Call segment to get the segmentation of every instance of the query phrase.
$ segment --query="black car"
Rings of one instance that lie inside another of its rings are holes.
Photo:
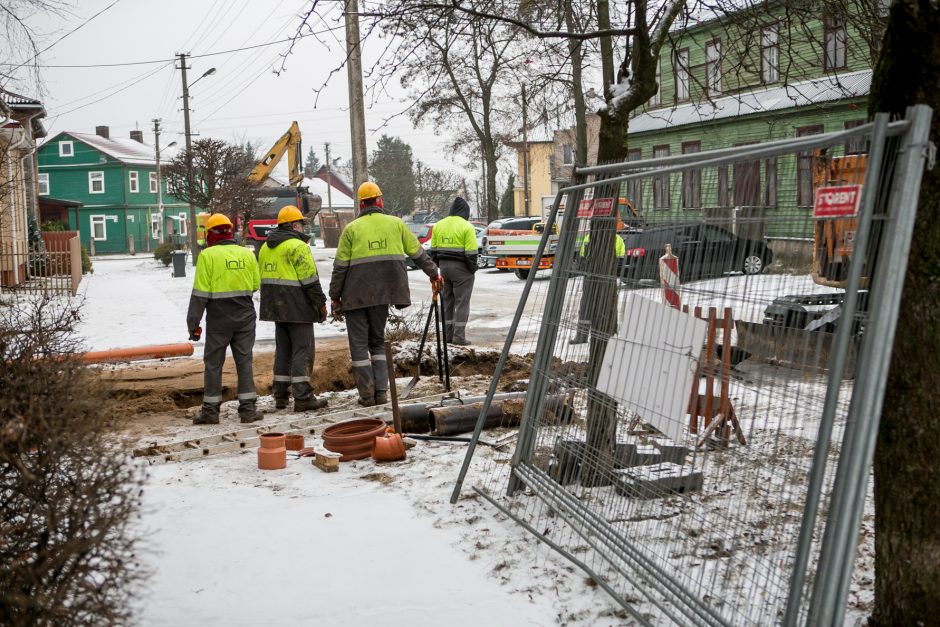
[[[710,224],[691,223],[659,226],[619,233],[624,240],[626,251],[622,276],[627,283],[644,279],[659,281],[659,259],[664,253],[666,243],[671,244],[673,254],[679,258],[679,274],[682,281],[719,277],[728,272],[740,272],[751,275],[762,273],[772,262],[773,256],[772,250],[762,241],[742,238],[721,227]]]

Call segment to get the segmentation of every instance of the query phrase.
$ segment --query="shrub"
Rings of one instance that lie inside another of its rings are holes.
[[[84,244],[81,244],[81,253],[82,275],[94,272],[92,263],[89,255],[87,249]]]
[[[143,470],[129,461],[124,449],[107,434],[106,424],[118,416],[101,383],[75,355],[78,348],[70,333],[77,313],[52,299],[42,299],[27,306],[0,308],[0,446],[0,625],[115,624],[130,622],[132,601],[145,575],[133,556],[138,540],[131,527],[139,510]]]
[[[172,253],[173,251],[182,249],[182,245],[166,242],[168,243],[159,244],[154,251],[154,258],[162,262],[165,266],[169,266],[172,261]]]
[[[40,226],[41,231],[46,232],[63,232],[69,230],[68,226],[65,222],[56,220],[48,220],[50,221],[43,222]]]

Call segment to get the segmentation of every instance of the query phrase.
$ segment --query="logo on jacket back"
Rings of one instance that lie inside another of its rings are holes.
[[[451,236],[445,236],[442,236],[442,243],[447,244],[456,244],[456,238]]]
[[[244,260],[226,260],[226,268],[229,270],[244,270],[246,267]]]
[[[263,265],[263,271],[268,272],[275,272],[277,268],[277,261],[266,261]]]
[[[379,240],[370,240],[368,243],[368,248],[370,251],[375,250],[383,250],[387,249],[387,237]]]

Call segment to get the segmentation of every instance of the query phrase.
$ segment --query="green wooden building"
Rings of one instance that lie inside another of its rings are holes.
[[[69,228],[80,232],[82,243],[97,254],[129,252],[131,239],[136,252],[151,250],[159,243],[161,228],[169,236],[175,234],[186,235],[188,206],[168,193],[165,179],[160,182],[163,188],[164,222],[160,223],[157,208],[157,180],[154,148],[143,143],[143,131],[131,131],[129,138],[111,138],[108,127],[98,126],[95,134],[65,131],[52,135],[38,150],[38,195],[82,203],[78,211],[69,213]],[[164,150],[160,159],[166,159],[168,151]]]
[[[629,125],[628,146],[629,160],[669,156],[847,129],[865,122],[872,69],[888,4],[877,2],[869,8],[870,18],[834,13],[819,4],[796,15],[780,3],[770,2],[759,9],[705,21],[676,33],[661,53],[657,71],[660,90],[644,109],[636,112]],[[720,219],[733,224],[757,217],[762,227],[748,234],[766,237],[776,249],[786,249],[792,242],[798,250],[812,235],[812,155],[795,155],[667,176],[630,185],[625,191],[648,221],[704,217]],[[834,156],[864,152],[866,147],[855,141],[833,152]]]

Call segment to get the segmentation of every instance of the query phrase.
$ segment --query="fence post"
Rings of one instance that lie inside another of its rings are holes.
[[[135,255],[135,240],[133,235],[128,235],[128,244],[129,254],[131,255]]]
[[[76,235],[68,240],[69,251],[71,283],[70,287],[71,295],[75,296],[82,277],[82,270],[81,247],[79,235]]]

